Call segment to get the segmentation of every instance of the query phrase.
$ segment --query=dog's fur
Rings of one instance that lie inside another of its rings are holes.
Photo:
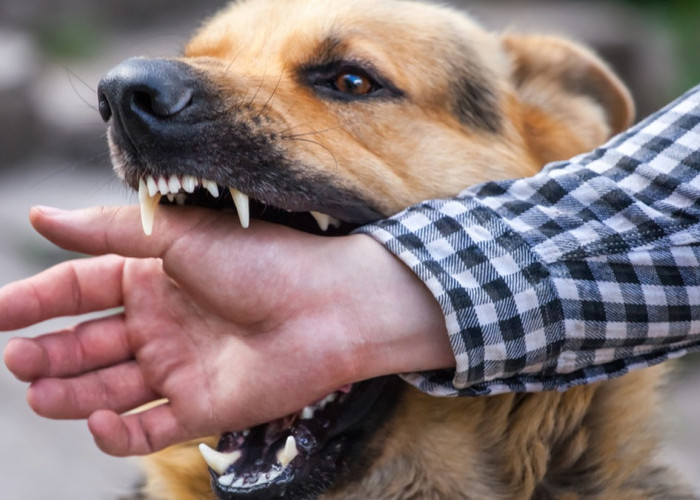
[[[633,108],[628,92],[607,67],[589,51],[562,38],[488,33],[467,17],[445,7],[393,0],[240,0],[207,22],[187,47],[182,62],[202,74],[224,99],[224,108],[282,159],[276,168],[294,167],[296,176],[316,182],[321,193],[326,181],[343,193],[358,193],[378,214],[389,215],[420,200],[454,195],[468,186],[484,181],[534,175],[547,161],[562,160],[591,149],[631,124]],[[427,396],[407,386],[396,409],[366,450],[374,458],[368,468],[323,495],[322,499],[583,499],[690,498],[673,475],[654,463],[655,435],[649,424],[657,404],[656,388],[665,369],[657,367],[563,393],[510,394],[491,397],[443,399]],[[159,452],[147,460],[147,481],[142,498],[178,500],[212,499],[207,468],[192,443]],[[400,97],[347,101],[322,98],[300,79],[304,68],[336,59],[357,61],[367,65],[400,93]],[[251,180],[247,190],[262,199],[275,197]],[[306,203],[295,199],[289,205]]]

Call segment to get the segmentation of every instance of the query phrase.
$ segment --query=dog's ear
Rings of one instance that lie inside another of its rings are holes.
[[[603,61],[590,51],[570,41],[550,36],[525,36],[508,34],[503,37],[503,45],[511,58],[512,70],[512,83],[522,111],[523,128],[533,153],[539,160],[546,162],[564,159],[597,146],[614,134],[622,131],[631,125],[634,115],[634,105],[628,90]]]

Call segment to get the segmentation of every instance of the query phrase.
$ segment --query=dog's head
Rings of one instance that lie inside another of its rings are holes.
[[[247,227],[250,217],[270,220],[310,232],[337,235],[425,199],[452,195],[477,182],[531,175],[549,161],[564,159],[594,147],[630,124],[633,105],[623,85],[593,54],[575,44],[554,37],[499,35],[485,31],[467,17],[449,9],[416,2],[390,0],[240,0],[210,20],[188,44],[183,57],[168,59],[131,59],[113,69],[99,85],[99,110],[110,126],[108,135],[116,173],[140,193],[144,230],[151,232],[157,203],[193,204],[237,211],[241,224]],[[395,390],[395,382],[385,380],[348,387],[292,417],[248,431],[226,434],[219,443],[219,453],[205,450],[219,498],[312,498],[341,479],[367,450],[378,454],[381,444],[364,445],[391,406],[381,395]]]

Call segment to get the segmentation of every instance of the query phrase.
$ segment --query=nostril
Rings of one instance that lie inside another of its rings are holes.
[[[101,117],[106,124],[111,118],[112,116],[112,110],[108,100],[104,93],[100,93],[98,99],[98,109]]]
[[[145,87],[145,88],[133,91],[130,98],[131,105],[133,110],[144,115],[152,116],[160,118],[167,118],[176,115],[192,104],[192,91],[186,88],[174,90],[168,88],[169,92],[163,92],[163,89]]]
[[[156,112],[153,97],[148,93],[144,91],[134,91],[131,96],[131,102],[133,111],[139,111],[145,115],[156,116],[160,116],[160,113]]]

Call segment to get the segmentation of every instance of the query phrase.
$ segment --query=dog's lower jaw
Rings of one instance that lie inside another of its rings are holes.
[[[401,393],[403,384],[397,377],[390,376],[366,381],[341,390],[283,421],[271,422],[246,431],[224,434],[219,442],[217,453],[205,448],[205,457],[209,461],[213,491],[220,500],[265,500],[285,497],[300,500],[311,500],[361,474],[369,465],[383,440],[378,434],[383,422],[390,417]]]

